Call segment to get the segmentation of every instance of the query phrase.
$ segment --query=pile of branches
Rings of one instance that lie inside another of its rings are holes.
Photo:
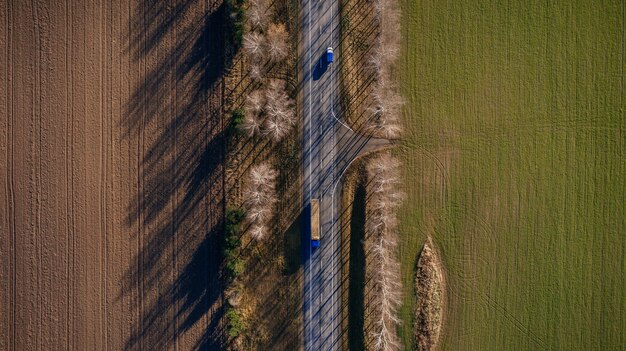
[[[275,141],[281,141],[296,123],[295,103],[287,94],[285,81],[277,79],[268,79],[269,68],[286,60],[289,53],[289,37],[285,25],[281,23],[271,23],[270,20],[273,16],[268,0],[252,0],[246,14],[252,29],[243,38],[243,49],[249,64],[249,77],[259,84],[260,88],[248,95],[245,106],[246,114],[243,124],[243,128],[250,137],[259,134],[271,137]]]
[[[370,92],[371,102],[367,109],[368,115],[365,127],[371,133],[390,139],[395,139],[399,137],[402,130],[400,118],[401,109],[403,102],[397,86],[392,78],[392,69],[399,54],[400,34],[398,30],[400,26],[400,14],[398,8],[397,0],[373,0],[375,19],[379,30],[370,51],[368,60],[368,70],[374,77],[374,82]]]
[[[374,319],[372,335],[374,350],[385,351],[398,350],[402,347],[396,332],[396,328],[400,321],[397,314],[401,299],[400,266],[397,257],[397,224],[396,211],[403,198],[403,194],[398,190],[399,182],[399,161],[393,157],[390,153],[386,152],[368,162],[367,168],[369,181],[368,186],[368,206],[366,226],[366,244],[368,255],[369,265],[373,279],[373,289],[375,297],[373,319]]]
[[[248,231],[253,239],[260,240],[267,236],[268,230],[268,226],[271,219],[275,204],[277,200],[276,185],[277,172],[267,163],[260,163],[262,164],[252,166],[247,177],[244,189],[243,195],[245,199],[244,204],[246,211],[246,218],[250,226]]]

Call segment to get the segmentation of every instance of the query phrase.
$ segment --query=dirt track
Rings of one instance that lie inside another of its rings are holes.
[[[224,209],[222,123],[220,109],[222,96],[221,64],[221,30],[220,17],[208,1],[179,1],[176,7],[149,1],[33,1],[9,1],[0,5],[0,184],[0,350],[68,349],[83,350],[156,348],[166,347],[216,349],[221,342],[219,335],[221,298],[217,271],[218,249],[217,238]]]

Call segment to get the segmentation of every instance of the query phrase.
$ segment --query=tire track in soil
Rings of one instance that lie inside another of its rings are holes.
[[[146,334],[144,297],[145,293],[144,278],[145,274],[144,267],[144,262],[145,258],[144,251],[145,220],[142,204],[137,209],[138,222],[137,245],[139,273],[137,277],[139,286],[137,298],[137,303],[139,307],[138,315],[139,321],[140,335]],[[144,171],[144,165],[142,161],[144,157],[144,134],[146,119],[146,110],[148,95],[147,91],[141,91],[140,96],[142,103],[140,114],[140,121],[138,129],[137,158],[137,163],[138,195],[140,204],[146,203],[143,178]],[[142,33],[140,36],[142,45],[146,42],[146,33],[141,30],[145,27],[145,7],[141,7],[141,20],[136,30]],[[140,76],[140,81],[142,85],[146,85],[146,75],[145,60],[142,56],[138,61]],[[139,349],[144,349],[144,336],[139,341]],[[138,8],[139,1],[134,4],[134,8]]]
[[[74,330],[72,305],[73,281],[72,276],[74,255],[74,227],[73,194],[73,146],[74,142],[73,137],[73,109],[72,70],[71,66],[72,60],[72,22],[72,9],[67,0],[65,2],[65,33],[66,37],[65,50],[66,93],[66,132],[65,141],[66,187],[67,238],[66,265],[67,287],[67,294],[66,301],[67,305],[66,314],[66,350],[72,350],[72,343],[71,330]]]
[[[6,317],[1,321],[2,333],[0,337],[0,348],[4,349],[15,348],[15,314],[16,302],[15,241],[15,203],[13,177],[13,123],[12,119],[13,115],[12,83],[13,79],[12,68],[12,29],[11,6],[7,0],[1,7],[2,26],[5,30],[1,45],[6,48],[3,59],[5,67],[2,78],[5,88],[0,94],[3,104],[5,117],[3,121],[4,138],[0,144],[0,148],[5,148],[5,157],[1,164],[5,172],[3,188],[4,193],[2,197],[5,204],[3,216],[0,224],[2,233],[6,233],[6,238],[2,234],[0,252],[2,259],[2,269],[0,273],[2,278],[6,277],[8,284],[2,284],[1,294],[3,309],[0,313]]]
[[[31,60],[15,60],[14,74],[18,79],[13,81],[13,95],[19,96],[20,100],[14,111],[15,130],[20,131],[14,138],[15,150],[26,154],[15,164],[14,172],[21,176],[16,178],[16,201],[15,205],[16,221],[15,239],[16,273],[16,299],[13,303],[19,306],[29,306],[31,309],[16,308],[16,324],[20,326],[20,332],[16,334],[15,344],[17,349],[35,349],[37,341],[37,316],[38,312],[37,271],[35,266],[37,258],[36,229],[36,182],[35,175],[36,169],[35,144],[36,134],[34,113],[36,82],[34,76],[36,70],[31,56]],[[34,32],[32,8],[32,4],[16,4],[16,18],[26,19],[16,23],[14,36],[17,53],[27,52],[32,55],[35,51],[34,44]]]
[[[108,331],[107,298],[107,241],[107,210],[108,156],[108,121],[106,111],[106,103],[108,83],[106,79],[106,73],[108,70],[108,65],[105,60],[106,52],[103,42],[107,42],[106,15],[103,9],[104,1],[101,1],[99,8],[99,27],[100,31],[99,40],[99,61],[100,65],[99,76],[100,90],[99,109],[101,125],[100,134],[101,139],[100,148],[100,153],[101,157],[100,162],[99,197],[100,231],[100,266],[99,268],[101,279],[99,286],[100,290],[100,327],[102,335],[101,345],[104,349],[108,349],[107,344]]]
[[[12,46],[11,9],[8,0],[4,5],[4,11],[6,14],[6,29],[5,33],[6,37],[5,41],[6,49],[6,74],[5,78],[6,108],[6,172],[5,176],[6,182],[5,186],[6,190],[7,228],[9,248],[9,264],[8,275],[10,276],[9,283],[6,293],[6,310],[9,317],[6,339],[2,338],[2,344],[7,345],[12,344],[12,349],[15,349],[14,340],[15,342],[15,275],[15,215],[14,211],[15,205],[13,179],[13,154],[12,150],[13,138],[12,118],[13,114],[12,89],[10,82],[12,82]]]

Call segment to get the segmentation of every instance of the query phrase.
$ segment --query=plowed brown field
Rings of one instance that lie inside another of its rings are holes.
[[[67,350],[193,348],[216,349],[221,343],[220,324],[221,296],[218,276],[219,250],[217,238],[224,210],[222,116],[222,79],[221,5],[205,1],[154,2],[150,1],[7,1],[0,6],[0,350],[62,349]]]

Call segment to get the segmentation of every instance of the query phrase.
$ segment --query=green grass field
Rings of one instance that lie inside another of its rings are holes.
[[[427,234],[432,235],[447,266],[448,303],[441,345],[443,350],[623,350],[626,346],[626,131],[624,77],[625,15],[622,1],[467,1],[403,0],[403,49],[397,71],[407,103],[405,111],[406,135],[399,153],[405,164],[404,178],[408,199],[400,213],[401,255],[406,301],[401,311],[404,322],[400,330],[408,350],[412,349],[413,279],[416,256]]]

